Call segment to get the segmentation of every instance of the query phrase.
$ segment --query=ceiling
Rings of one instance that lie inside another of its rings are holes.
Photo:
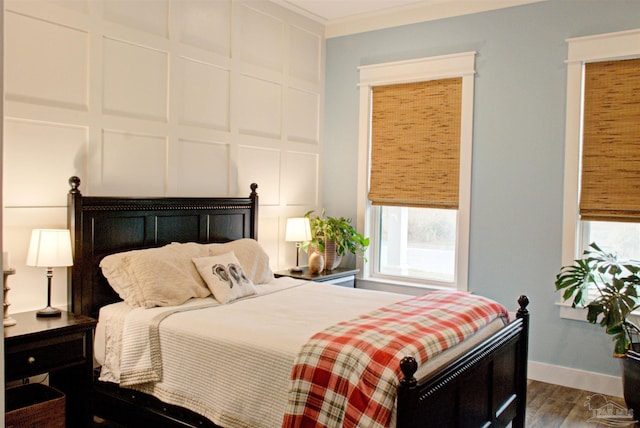
[[[411,4],[420,3],[424,3],[424,1],[418,0],[285,0],[283,1],[303,10],[323,21],[331,21],[344,18],[353,17],[374,12],[379,12]]]
[[[450,17],[521,5],[544,0],[271,0],[308,17],[324,25],[327,38],[373,30]]]

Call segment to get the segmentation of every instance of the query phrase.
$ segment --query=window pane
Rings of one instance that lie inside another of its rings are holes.
[[[455,280],[455,264],[456,224],[457,210],[424,208],[392,207],[380,207],[380,231],[378,267],[378,272],[387,275],[451,282]]]
[[[640,260],[640,224],[628,222],[613,222],[589,221],[583,222],[588,229],[587,238],[584,247],[586,248],[590,243],[595,242],[605,251],[617,254],[620,259],[629,259]]]

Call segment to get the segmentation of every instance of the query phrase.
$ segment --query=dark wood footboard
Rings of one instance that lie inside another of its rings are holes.
[[[418,367],[416,361],[411,357],[405,357],[400,364],[404,377],[400,382],[397,401],[398,409],[397,428],[430,427],[444,428],[451,427],[504,427],[512,423],[512,428],[523,428],[525,424],[529,314],[527,308],[529,302],[527,296],[521,296],[518,301],[520,307],[515,320],[438,372],[419,381],[414,376]]]

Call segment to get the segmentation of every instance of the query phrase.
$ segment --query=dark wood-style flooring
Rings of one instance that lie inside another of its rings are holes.
[[[619,424],[613,425],[610,420],[606,420],[602,417],[613,414],[608,409],[614,411],[618,409],[627,410],[623,398],[605,396],[591,392],[535,381],[529,380],[528,387],[526,428],[609,428],[613,426],[620,427],[640,427],[621,419],[613,420]],[[96,422],[93,428],[123,428],[119,425],[110,423],[106,421]],[[606,411],[594,414],[597,409],[606,409]]]
[[[594,427],[603,428],[615,426],[620,427],[634,427],[639,426],[629,422],[627,418],[604,418],[613,414],[617,411],[623,413],[627,410],[625,402],[622,398],[601,395],[591,392],[536,381],[528,380],[526,428],[569,428]]]

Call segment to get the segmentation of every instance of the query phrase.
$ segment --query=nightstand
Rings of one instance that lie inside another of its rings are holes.
[[[91,390],[93,366],[93,336],[96,320],[83,316],[79,316],[63,311],[61,316],[56,318],[36,318],[36,311],[12,314],[17,324],[4,328],[5,345],[5,381],[13,381],[49,372],[49,385],[65,393],[66,397],[66,418],[68,427],[89,427],[91,423]]]
[[[302,272],[291,272],[287,270],[275,272],[273,276],[277,277],[286,276],[294,278],[307,280],[317,282],[323,282],[342,286],[352,288],[356,288],[356,276],[360,269],[338,268],[331,271],[324,271],[320,273],[311,273],[307,267],[303,267]]]

